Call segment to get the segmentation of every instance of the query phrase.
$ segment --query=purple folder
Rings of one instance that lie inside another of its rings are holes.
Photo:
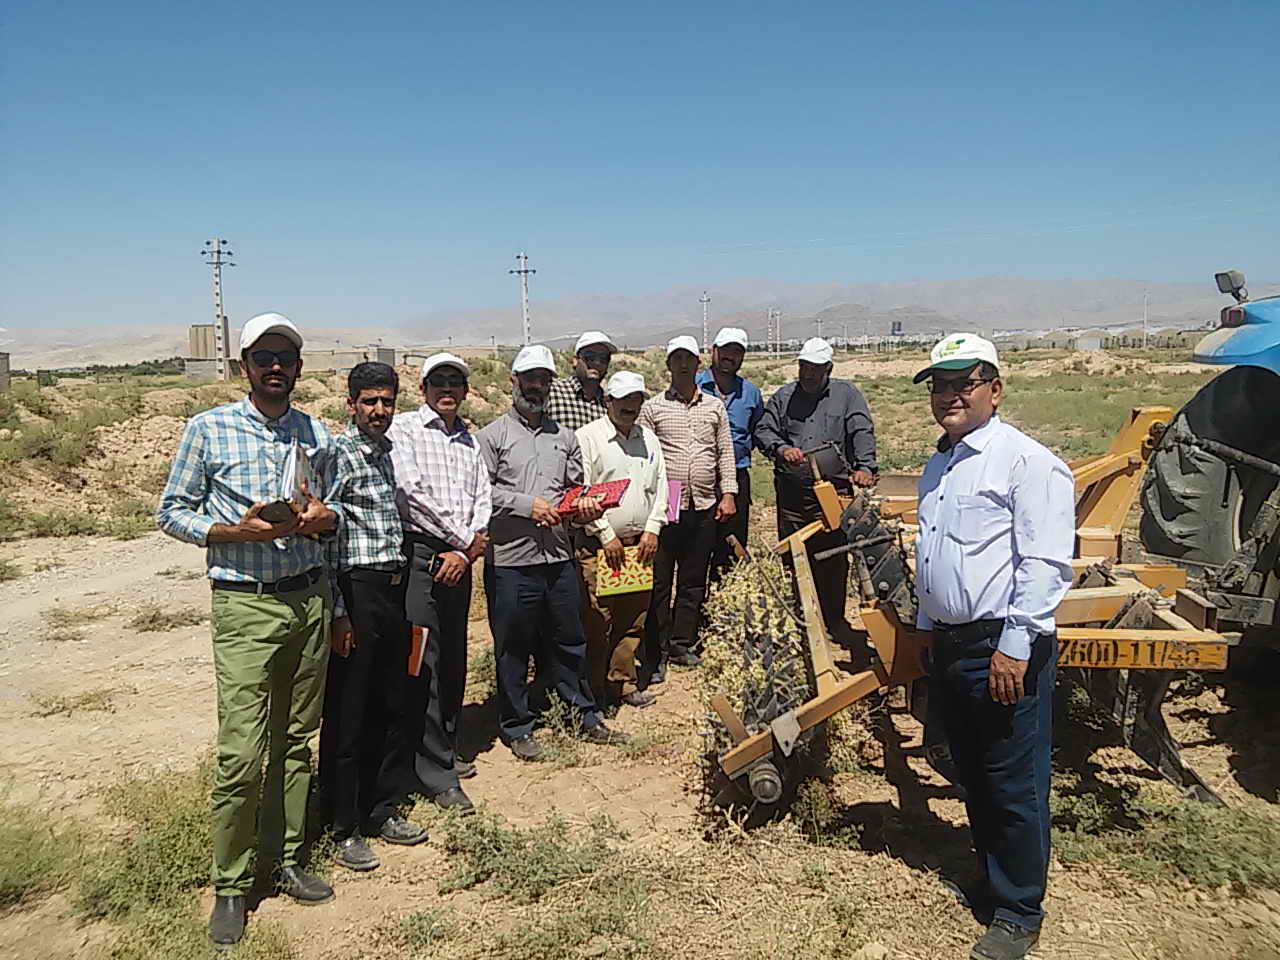
[[[676,480],[668,480],[668,502],[666,519],[669,524],[679,520],[682,488],[680,481]]]

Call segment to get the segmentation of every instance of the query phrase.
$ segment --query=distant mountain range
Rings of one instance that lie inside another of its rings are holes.
[[[752,338],[765,339],[767,310],[781,309],[783,338],[802,338],[815,334],[819,316],[825,336],[888,335],[893,320],[901,320],[904,334],[970,329],[989,334],[994,330],[1041,330],[1064,327],[1141,326],[1143,292],[1147,292],[1150,328],[1200,326],[1214,319],[1230,299],[1217,293],[1210,278],[1197,283],[1149,284],[1121,278],[1042,280],[1014,277],[987,277],[962,280],[883,284],[788,285],[746,280],[725,289],[708,289],[711,330],[724,325],[743,326]],[[684,332],[701,336],[701,288],[684,287],[644,295],[582,294],[542,303],[535,298],[531,310],[534,339],[558,347],[568,344],[584,329],[604,329],[626,346],[643,347]],[[160,322],[123,327],[8,330],[0,351],[9,351],[14,369],[133,362],[187,353],[187,324]],[[516,343],[522,334],[519,304],[509,306],[426,312],[395,327],[348,329],[311,327],[297,316],[311,347],[366,343],[378,339],[390,346],[461,344]],[[1249,283],[1254,298],[1280,293],[1280,283]],[[244,318],[232,317],[233,338]]]

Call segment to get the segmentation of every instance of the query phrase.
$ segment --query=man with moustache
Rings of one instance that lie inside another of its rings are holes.
[[[589,484],[622,480],[630,481],[620,503],[576,536],[583,618],[587,636],[587,673],[596,703],[604,707],[621,704],[637,708],[647,707],[655,701],[653,694],[639,690],[635,658],[642,640],[651,591],[647,590],[602,596],[597,595],[599,552],[610,569],[622,569],[626,548],[635,547],[638,562],[652,564],[667,511],[667,481],[662,449],[654,433],[636,422],[647,395],[642,375],[621,370],[610,379],[606,390],[608,414],[579,429],[576,434],[582,453],[585,482]]]
[[[475,807],[459,781],[475,775],[475,765],[457,756],[458,726],[465,690],[467,667],[467,633],[472,587],[472,565],[484,554],[492,505],[489,475],[477,442],[459,414],[467,395],[470,368],[463,359],[443,351],[425,359],[419,377],[424,404],[416,411],[397,417],[390,432],[395,473],[395,501],[403,524],[406,555],[409,560],[404,608],[411,622],[421,628],[421,662],[411,683],[415,705],[409,738],[414,747],[413,765],[419,787],[438,807],[468,815]]]
[[[616,347],[606,333],[599,331],[588,331],[581,334],[575,345],[573,374],[554,380],[548,394],[546,413],[561,426],[575,432],[583,426],[607,414],[607,402],[603,385],[608,375],[611,359]]]
[[[500,736],[519,760],[539,760],[544,751],[533,735],[535,718],[529,706],[528,672],[537,639],[545,632],[551,639],[553,689],[575,714],[581,738],[601,745],[625,743],[626,736],[609,730],[582,679],[586,642],[580,615],[578,582],[570,536],[556,507],[568,492],[583,483],[582,454],[575,435],[544,412],[555,368],[550,349],[533,344],[520,350],[512,365],[513,408],[480,431],[477,438],[493,489],[490,543],[485,554],[486,591],[496,655]],[[580,526],[600,519],[604,513],[597,500],[579,497],[570,516]]]
[[[735,498],[736,511],[730,519],[716,525],[716,536],[711,559],[710,580],[717,583],[735,559],[735,552],[730,542],[730,535],[746,548],[751,502],[751,461],[754,442],[753,435],[765,408],[762,395],[757,386],[739,375],[748,343],[746,332],[739,328],[723,327],[713,339],[710,369],[699,372],[696,381],[701,390],[719,398],[725,405],[728,415],[734,451],[738,491]]]
[[[645,402],[638,421],[657,436],[665,457],[668,479],[680,482],[679,518],[662,529],[655,565],[653,593],[646,639],[645,676],[649,685],[664,680],[666,662],[692,667],[699,665],[698,629],[716,526],[731,520],[736,513],[737,469],[725,404],[697,388],[696,376],[700,363],[697,340],[687,335],[674,338],[667,345],[667,366],[672,379],[667,390]]]
[[[404,613],[404,564],[400,518],[396,509],[391,440],[386,437],[395,415],[399,384],[395,369],[383,363],[365,362],[353,367],[348,377],[349,426],[335,438],[337,461],[333,497],[344,517],[330,552],[348,615],[334,623],[320,742],[320,777],[330,804],[336,861],[351,871],[374,870],[380,863],[363,836],[366,830],[393,844],[413,845],[427,840],[426,830],[400,816],[395,806],[407,796],[410,752],[405,729],[410,631]]]
[[[332,619],[345,617],[341,597],[335,597],[326,570],[325,547],[315,538],[332,531],[340,518],[327,499],[334,479],[335,443],[320,421],[290,406],[290,396],[302,369],[302,337],[294,323],[278,313],[253,316],[240,332],[241,364],[251,386],[247,398],[197,414],[187,424],[157,509],[157,526],[172,537],[207,548],[218,715],[217,760],[212,794],[214,903],[208,933],[215,947],[227,948],[244,937],[246,896],[252,886],[255,855],[259,866],[277,863],[280,890],[302,904],[322,903],[334,895],[328,882],[300,868],[311,775],[310,741],[319,727]],[[297,444],[307,457],[316,481],[301,510],[276,521],[280,487],[282,468]]]
[[[769,399],[755,432],[756,446],[774,462],[778,537],[784,539],[823,516],[813,489],[813,476],[805,454],[832,443],[852,470],[850,476],[827,476],[842,491],[874,485],[878,472],[873,421],[867,404],[860,390],[852,382],[831,378],[833,350],[825,340],[813,337],[804,343],[798,357],[798,381],[783,386]],[[848,575],[848,555],[843,553],[813,564],[812,571],[825,623],[838,640],[849,641],[850,628],[844,617]],[[844,534],[838,530],[808,539],[809,555],[844,544]]]
[[[1075,537],[1075,500],[1073,475],[1059,458],[997,416],[1004,395],[995,346],[973,333],[959,333],[941,340],[932,350],[931,363],[914,378],[928,381],[933,416],[945,431],[920,480],[917,555],[918,628],[931,632],[930,716],[941,719],[964,796],[981,878],[965,897],[990,926],[970,952],[973,960],[1019,960],[1038,942],[1049,863],[1052,708],[1057,652],[1055,611],[1073,582],[1071,562]]]

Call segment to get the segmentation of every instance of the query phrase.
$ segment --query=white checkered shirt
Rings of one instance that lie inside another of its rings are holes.
[[[333,542],[334,565],[343,572],[357,567],[385,570],[395,570],[403,565],[401,520],[395,502],[395,480],[390,441],[385,438],[367,437],[353,424],[335,438],[337,457],[336,478],[333,499],[342,506],[342,521]]]
[[[389,431],[396,482],[396,503],[406,530],[443,539],[461,551],[469,547],[476,533],[487,530],[492,509],[490,477],[474,438],[459,417],[451,434],[438,414],[424,403],[418,410],[396,416]]]

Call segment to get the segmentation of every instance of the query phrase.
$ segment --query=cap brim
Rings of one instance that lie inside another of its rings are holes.
[[[977,359],[958,359],[944,361],[931,365],[918,373],[913,379],[913,383],[919,383],[926,379],[936,370],[953,371],[971,369],[984,361]]]

